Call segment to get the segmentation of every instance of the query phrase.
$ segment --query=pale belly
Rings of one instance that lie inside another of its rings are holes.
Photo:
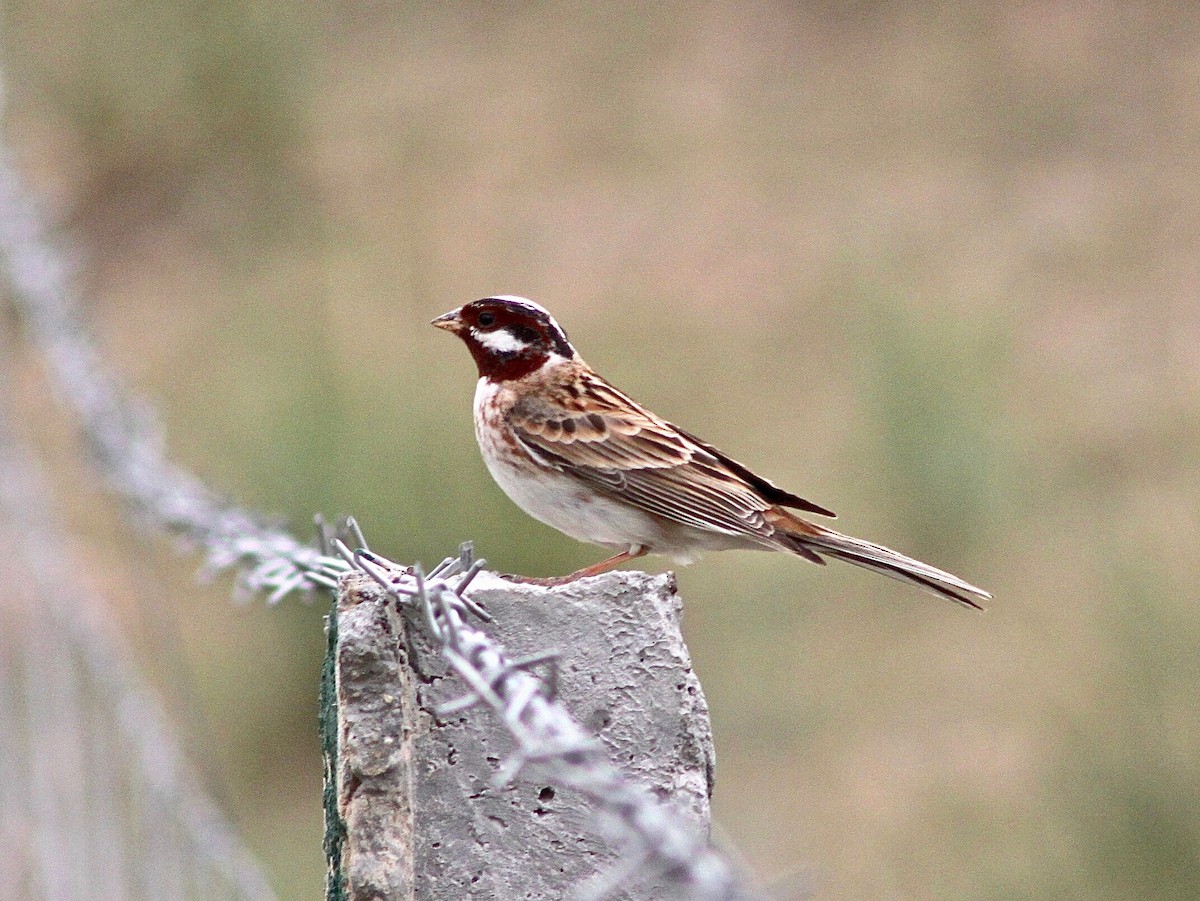
[[[605,497],[569,475],[547,468],[536,474],[515,467],[490,433],[483,433],[478,427],[480,410],[486,405],[497,403],[500,389],[480,379],[475,398],[477,439],[483,459],[492,477],[509,498],[530,516],[577,540],[601,545],[624,551],[642,548],[650,552],[667,554],[680,563],[692,562],[702,550],[761,547],[760,543],[745,537],[692,528],[644,512],[630,505]]]

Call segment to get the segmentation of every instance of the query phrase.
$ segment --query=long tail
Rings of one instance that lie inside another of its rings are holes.
[[[785,511],[789,524],[775,523],[781,527],[775,535],[787,547],[802,556],[821,563],[820,555],[842,560],[914,585],[933,593],[978,610],[985,609],[972,598],[991,599],[990,593],[952,574],[883,546],[848,536],[798,518]]]

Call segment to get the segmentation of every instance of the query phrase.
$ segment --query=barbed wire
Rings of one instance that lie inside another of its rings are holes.
[[[426,576],[419,567],[406,567],[370,552],[351,520],[350,529],[358,549],[353,551],[341,538],[333,538],[332,547],[353,567],[369,576],[402,606],[414,611],[446,662],[468,686],[465,694],[435,711],[442,718],[480,704],[491,710],[517,742],[516,750],[502,763],[492,780],[496,788],[504,787],[529,766],[551,782],[571,787],[590,801],[605,832],[624,850],[620,863],[575,892],[576,901],[601,901],[635,878],[663,877],[676,897],[701,901],[727,901],[749,898],[732,866],[712,847],[702,831],[675,808],[659,802],[649,791],[630,780],[612,763],[601,742],[579,724],[556,698],[554,669],[556,654],[546,653],[511,659],[499,643],[469,622],[472,617],[487,620],[487,614],[464,593],[485,564],[474,559],[471,544],[464,545],[458,557],[447,557]],[[542,665],[551,668],[547,679],[534,673]]]
[[[30,334],[46,358],[57,393],[78,415],[86,446],[106,481],[139,517],[158,529],[181,537],[199,547],[203,555],[202,571],[208,574],[229,570],[236,572],[238,597],[245,599],[264,594],[272,605],[294,591],[336,587],[336,577],[345,570],[344,560],[324,555],[249,511],[222,501],[194,475],[168,461],[161,435],[149,406],[129,397],[102,361],[79,313],[64,256],[53,247],[4,147],[0,144],[0,252],[5,260],[13,294]]]
[[[222,501],[194,475],[170,462],[149,407],[130,398],[103,363],[78,310],[65,260],[48,239],[35,209],[0,142],[0,247],[15,300],[32,338],[45,357],[59,396],[78,414],[87,449],[105,480],[139,518],[165,533],[183,537],[202,551],[204,572],[234,571],[238,596],[266,595],[271,604],[294,592],[336,588],[338,577],[354,568],[369,574],[403,603],[421,611],[423,625],[469,690],[451,709],[483,703],[494,711],[519,748],[496,774],[497,784],[506,784],[526,766],[536,766],[592,801],[602,829],[623,844],[621,864],[579,893],[579,898],[598,901],[640,872],[656,872],[685,899],[730,899],[747,897],[730,866],[692,823],[622,775],[598,743],[555,698],[552,685],[530,672],[551,655],[511,660],[493,639],[467,623],[468,615],[487,618],[463,593],[483,563],[471,560],[469,551],[444,561],[426,577],[365,551],[357,554],[338,538],[334,548],[309,546],[251,512]],[[352,536],[365,548],[360,532]]]

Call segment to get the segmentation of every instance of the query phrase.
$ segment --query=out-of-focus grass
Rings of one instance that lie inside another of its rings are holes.
[[[125,375],[160,405],[176,455],[235,497],[307,527],[313,511],[356,513],[379,548],[406,559],[435,560],[468,537],[502,570],[560,573],[599,557],[521,515],[490,482],[474,447],[469,413],[475,373],[460,345],[426,326],[431,316],[487,292],[527,293],[550,305],[590,361],[633,395],[786,486],[840,511],[839,527],[943,564],[997,593],[989,614],[973,616],[874,575],[760,554],[717,555],[681,573],[686,630],[713,712],[719,761],[716,814],[762,877],[811,874],[822,898],[1169,898],[1197,896],[1200,621],[1195,609],[1200,378],[1198,281],[1200,32],[1194,11],[1106,4],[839,6],[674,6],[651,15],[630,7],[298,6],[67,4],[7,8],[8,133],[84,261],[81,274],[104,345]],[[322,884],[315,702],[321,609],[230,610],[221,589],[192,590],[188,565],[155,550],[151,566],[168,590],[141,599],[138,543],[88,481],[29,361],[22,376],[45,447],[63,461],[59,477],[101,574],[164,691],[202,708],[190,742],[288,897],[312,897]]]
[[[1013,484],[1012,474],[1004,472],[1010,447],[1003,428],[1002,387],[1014,377],[1007,371],[1013,343],[1005,323],[990,322],[983,311],[965,321],[952,312],[922,309],[900,297],[875,297],[865,291],[862,306],[848,343],[862,349],[854,358],[862,377],[867,420],[876,433],[880,470],[892,483],[872,486],[883,505],[897,505],[888,511],[909,539],[914,553],[964,558],[997,534],[993,524],[1005,513],[1005,495]]]

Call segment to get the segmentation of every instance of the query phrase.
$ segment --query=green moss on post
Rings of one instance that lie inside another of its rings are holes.
[[[338,767],[338,701],[336,667],[338,644],[338,620],[337,599],[336,595],[333,600],[327,622],[327,648],[321,675],[319,715],[319,725],[324,765],[324,786],[323,793],[325,828],[323,846],[327,861],[326,901],[347,901],[346,879],[343,869],[343,850],[347,834],[345,822],[339,814],[337,777]]]

